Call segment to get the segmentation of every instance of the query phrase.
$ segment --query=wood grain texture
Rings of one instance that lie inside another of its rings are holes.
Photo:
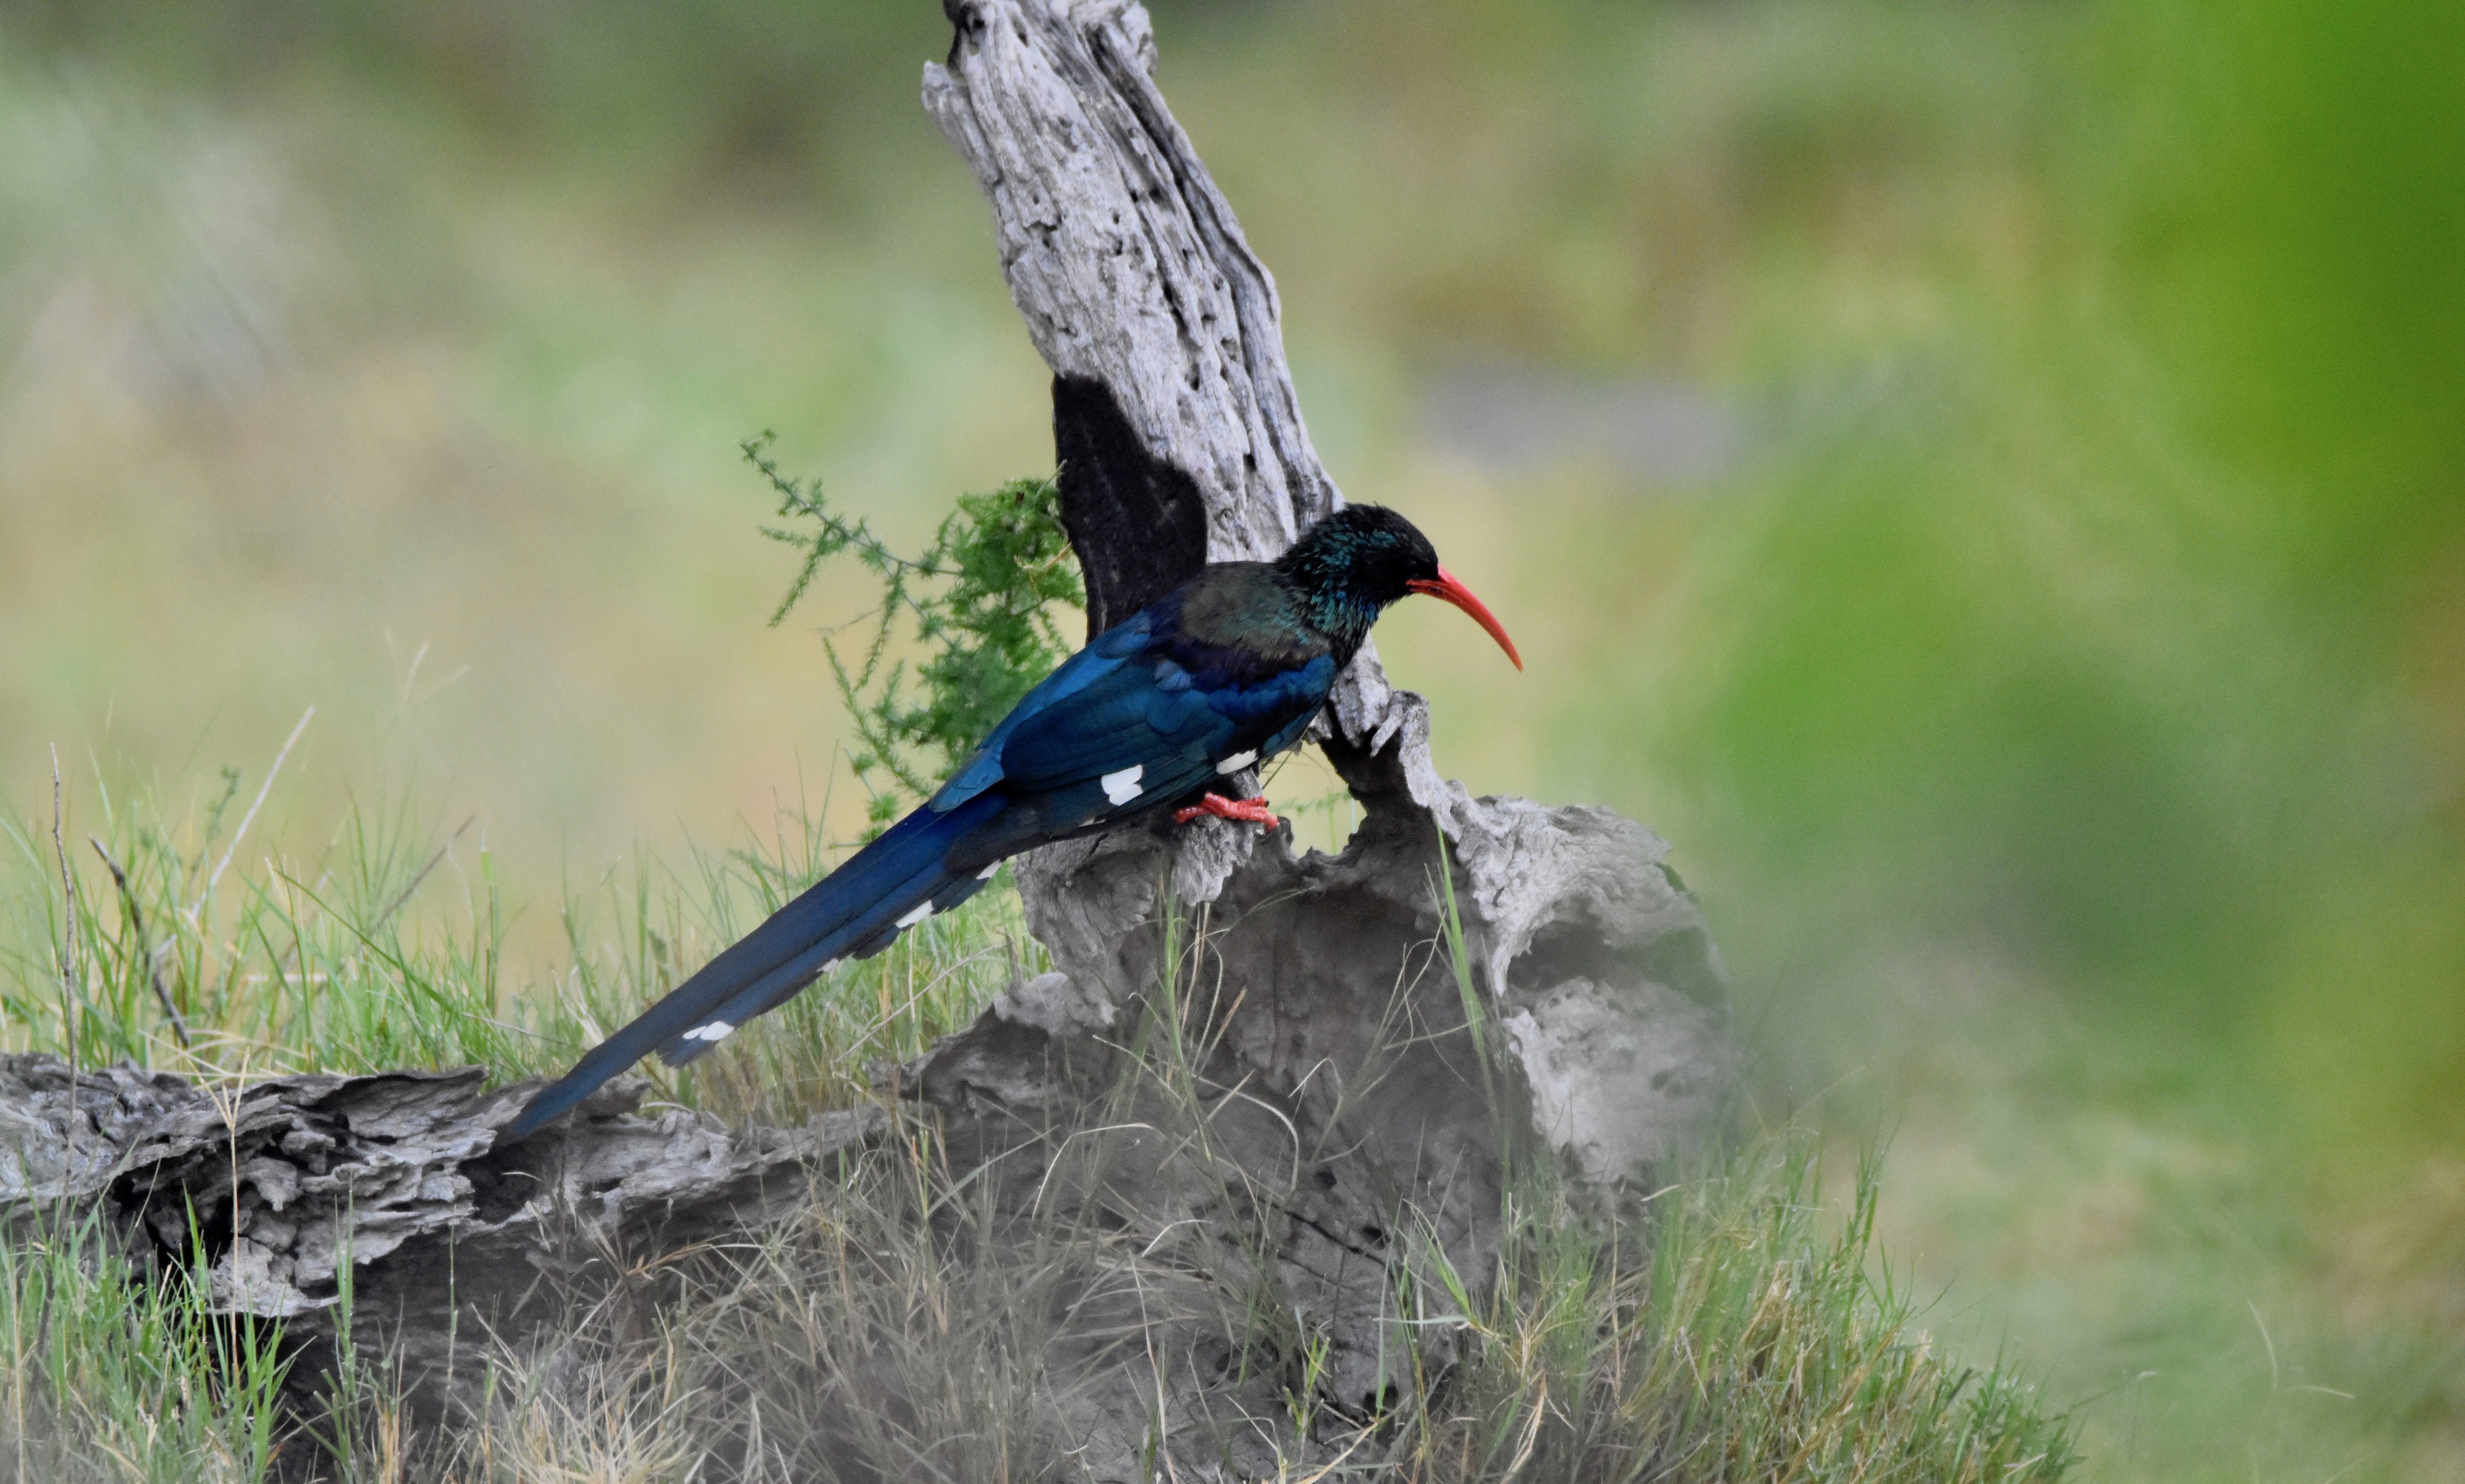
[[[292,1379],[303,1397],[325,1384],[317,1351],[333,1340],[345,1263],[352,1267],[353,1325],[363,1342],[397,1349],[433,1416],[451,1392],[486,1380],[471,1337],[491,1332],[512,1340],[555,1321],[566,1299],[607,1288],[627,1251],[663,1251],[760,1226],[807,1201],[832,1157],[858,1147],[886,1123],[878,1108],[823,1115],[803,1129],[729,1129],[711,1117],[676,1109],[649,1118],[634,1111],[648,1084],[624,1077],[597,1093],[573,1120],[505,1149],[497,1140],[537,1083],[489,1089],[486,1068],[363,1075],[303,1074],[222,1086],[122,1067],[78,1074],[53,1055],[0,1055],[0,1222],[18,1231],[62,1211],[92,1215],[140,1268],[190,1267],[202,1246],[208,1287],[217,1311],[285,1320],[286,1339],[309,1352]]]

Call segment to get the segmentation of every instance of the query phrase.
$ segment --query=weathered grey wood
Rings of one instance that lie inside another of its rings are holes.
[[[948,62],[924,67],[923,104],[978,178],[992,210],[998,258],[1033,342],[1058,377],[1103,387],[1153,457],[1188,475],[1205,502],[1207,561],[1267,558],[1343,500],[1310,441],[1284,357],[1279,303],[1271,274],[1251,250],[1234,215],[1153,81],[1156,43],[1144,8],[1127,0],[947,0],[956,32]],[[1469,847],[1460,861],[1484,901],[1515,897],[1513,853],[1477,847],[1513,832],[1439,774],[1428,752],[1426,703],[1388,685],[1373,642],[1344,676],[1332,710],[1343,739]],[[1241,846],[1210,845],[1215,858],[1185,868],[1185,881],[1200,897]],[[1103,548],[1080,551],[1090,568],[1109,568],[1117,559]],[[1205,834],[1242,841],[1244,831],[1210,825]]]
[[[1152,81],[1155,43],[1144,11],[1134,3],[1027,4],[962,2],[947,7],[957,29],[950,63],[925,68],[924,104],[975,172],[992,203],[998,253],[1033,342],[1055,373],[1103,384],[1151,449],[1193,476],[1207,498],[1209,560],[1270,557],[1338,500],[1304,430],[1283,357],[1275,285]]]
[[[948,0],[956,33],[948,61],[924,68],[923,102],[987,191],[1001,265],[1033,341],[1058,377],[1101,385],[1155,459],[1187,473],[1206,501],[1208,559],[1265,558],[1342,499],[1311,445],[1285,364],[1275,284],[1154,83],[1155,39],[1144,8],[1126,0]],[[1696,944],[1703,984],[1718,986],[1718,962],[1692,898],[1666,884],[1657,863],[1667,844],[1630,825],[1612,849],[1601,831],[1569,830],[1566,814],[1513,799],[1479,799],[1439,774],[1429,753],[1427,703],[1388,685],[1374,648],[1366,648],[1339,689],[1330,756],[1372,807],[1416,807],[1448,837],[1495,993],[1543,935],[1595,918],[1596,882],[1667,897],[1653,933]],[[1633,1137],[1586,1126],[1623,1102],[1604,1091],[1577,1089],[1564,1049],[1605,1026],[1614,1010],[1547,998],[1516,1008],[1547,1085],[1565,1144],[1611,1164]],[[1045,852],[1024,875],[1039,933],[1091,946],[1115,941],[1153,901],[1121,881],[1074,880],[1079,865],[1120,846],[1079,841]],[[1175,887],[1186,902],[1210,901],[1255,839],[1248,828],[1207,821],[1173,856]],[[1103,568],[1113,558],[1082,545],[1082,561]]]
[[[1110,1219],[1163,1240],[1272,1210],[1254,1239],[1288,1308],[1327,1340],[1326,1401],[1358,1416],[1374,1410],[1400,1337],[1380,1327],[1405,1247],[1386,1236],[1400,1212],[1427,1227],[1466,1275],[1493,1272],[1501,1185],[1514,1146],[1547,1150],[1602,1209],[1655,1185],[1676,1152],[1713,1124],[1734,1080],[1721,965],[1699,908],[1662,861],[1667,842],[1610,812],[1473,796],[1433,765],[1423,699],[1389,686],[1370,647],[1342,680],[1321,742],[1368,813],[1343,858],[1293,855],[1288,838],[1219,822],[1117,831],[1039,851],[1019,872],[1031,925],[1060,971],[1013,991],[912,1070],[911,1083],[958,1119],[1062,1118],[1106,1084],[1114,1048],[1154,1006],[1170,912],[1200,910],[1207,942],[1191,981],[1217,986],[1190,1030],[1220,1166],[1159,1165],[1134,1193],[1092,1193]],[[1091,628],[1105,627],[1193,568],[1199,532],[1209,560],[1270,557],[1343,499],[1311,445],[1285,362],[1276,286],[1154,83],[1156,43],[1144,10],[1125,0],[944,0],[957,33],[946,61],[924,68],[923,103],[986,190],[1000,264],[1032,340],[1054,372],[1064,520],[1091,584]],[[1140,1371],[1081,1419],[1098,1477],[1127,1476],[1140,1407],[1162,1408],[1166,1446],[1186,1477],[1212,1477],[1223,1455],[1271,1468],[1262,1440],[1211,1426],[1208,1378]],[[1445,836],[1487,1027],[1502,1043],[1504,1085],[1488,1085],[1453,976],[1430,951],[1444,928],[1438,837]],[[1182,1336],[1158,1340],[1159,1354],[1194,1349]]]
[[[1733,1082],[1721,975],[1695,904],[1656,863],[1666,844],[1610,811],[1484,800],[1485,817],[1515,820],[1510,845],[1533,863],[1526,899],[1548,901],[1552,915],[1510,924],[1519,942],[1485,1010],[1525,1074],[1485,1074],[1452,972],[1435,951],[1446,928],[1429,816],[1405,807],[1374,808],[1341,858],[1264,847],[1227,879],[1214,901],[1176,926],[1159,909],[1166,846],[1127,831],[1074,844],[1055,871],[1061,887],[1033,925],[1064,968],[1013,989],[910,1069],[905,1082],[960,1125],[1165,1127],[1188,1113],[1163,1098],[1113,1106],[1141,1017],[1154,1012],[1168,939],[1204,940],[1178,979],[1213,1162],[1169,1161],[1130,1185],[1056,1199],[1012,1138],[990,1141],[1048,1215],[1141,1234],[1161,1245],[1230,1238],[1326,1346],[1321,1386],[1341,1416],[1373,1414],[1410,1338],[1426,1358],[1446,1358],[1454,1341],[1442,1328],[1406,1337],[1390,1318],[1396,1274],[1416,1261],[1407,1234],[1433,1236],[1477,1286],[1494,1271],[1509,1155],[1551,1145],[1604,1216],[1656,1188],[1673,1156],[1715,1120]],[[1206,1376],[1125,1376],[1114,1409],[1134,1415],[1160,1395],[1188,1426],[1170,1438],[1182,1466],[1202,1479],[1228,1437]],[[1140,1438],[1096,1390],[1083,1430],[1132,1447]],[[1199,1348],[1184,1335],[1156,1344],[1166,1355]],[[1190,1253],[1188,1264],[1225,1266],[1219,1251]]]
[[[570,1123],[502,1151],[495,1141],[536,1083],[488,1090],[486,1069],[359,1075],[307,1074],[224,1087],[124,1068],[76,1073],[53,1055],[0,1056],[0,1217],[18,1227],[59,1213],[101,1216],[103,1229],[143,1265],[188,1266],[202,1242],[213,1304],[224,1312],[284,1319],[289,1338],[314,1346],[332,1338],[346,1262],[353,1267],[354,1329],[381,1354],[392,1347],[433,1402],[452,1381],[481,1382],[476,1339],[492,1331],[511,1338],[556,1316],[556,1301],[605,1280],[611,1254],[686,1243],[760,1225],[807,1198],[827,1157],[856,1147],[884,1122],[878,1108],[826,1115],[800,1130],[729,1130],[709,1116],[673,1110],[651,1119],[633,1113],[648,1084],[629,1077],[602,1090]],[[319,1366],[294,1367],[305,1391],[323,1384]]]

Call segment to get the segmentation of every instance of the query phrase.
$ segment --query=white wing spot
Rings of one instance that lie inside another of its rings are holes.
[[[922,921],[933,914],[933,906],[929,898],[897,919],[895,926],[900,929],[910,928]]]
[[[715,1021],[685,1031],[681,1038],[687,1040],[698,1040],[714,1044],[725,1038],[737,1028],[726,1021]]]
[[[1144,764],[1134,764],[1129,767],[1103,775],[1099,781],[1109,802],[1116,806],[1126,805],[1138,797],[1141,791],[1140,784],[1144,774]]]
[[[1218,764],[1215,770],[1219,776],[1230,776],[1248,767],[1256,762],[1258,755],[1257,750],[1252,749],[1233,754]]]
[[[977,874],[977,879],[984,880],[991,880],[1004,863],[998,859],[989,864]]]

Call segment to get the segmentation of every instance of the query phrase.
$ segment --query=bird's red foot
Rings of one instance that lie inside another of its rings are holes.
[[[1226,819],[1255,823],[1272,829],[1281,822],[1268,808],[1268,801],[1262,797],[1235,801],[1209,791],[1200,804],[1179,809],[1174,816],[1175,823],[1185,825],[1203,815],[1212,815]]]

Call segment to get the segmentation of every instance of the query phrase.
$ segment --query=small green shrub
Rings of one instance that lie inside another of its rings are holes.
[[[786,476],[768,452],[773,435],[766,432],[742,444],[745,458],[767,479],[790,526],[764,528],[764,535],[803,551],[804,563],[770,620],[775,628],[796,607],[827,560],[850,552],[880,584],[880,600],[853,623],[873,622],[869,638],[852,654],[825,639],[836,689],[857,729],[859,744],[850,763],[872,794],[871,817],[877,828],[930,792],[1031,687],[1072,651],[1055,613],[1055,605],[1084,609],[1084,587],[1058,516],[1058,489],[1050,476],[1016,478],[988,493],[963,495],[921,555],[896,554],[861,521],[829,509],[817,483]],[[903,624],[923,657],[914,662],[891,657],[894,636]]]

